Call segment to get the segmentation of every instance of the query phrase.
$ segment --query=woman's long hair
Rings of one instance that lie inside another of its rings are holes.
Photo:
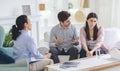
[[[86,36],[87,40],[91,40],[90,37],[90,35],[88,23],[86,20],[85,33],[86,31]],[[94,30],[93,36],[93,40],[96,40],[97,38],[98,28],[97,23],[94,27],[93,32]],[[88,14],[87,19],[87,20],[91,18],[95,18],[98,19],[97,15],[94,13],[92,12]]]
[[[27,16],[25,15],[19,15],[21,16],[17,17],[16,22],[16,24],[12,26],[12,39],[14,40],[18,39],[16,38],[22,33],[20,31],[24,29],[24,24],[27,23]]]

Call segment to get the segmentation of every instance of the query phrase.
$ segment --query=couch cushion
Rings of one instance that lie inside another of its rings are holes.
[[[0,49],[2,47],[5,36],[5,32],[3,27],[1,25],[0,28]]]
[[[14,59],[6,54],[2,51],[0,49],[0,64],[5,64],[14,63],[16,61]]]
[[[50,38],[50,32],[45,32],[44,35],[44,40],[45,42],[49,42]]]
[[[120,41],[116,42],[114,46],[113,45],[112,49],[119,49],[120,51]]]
[[[7,48],[0,48],[0,51],[4,52],[5,54],[11,57],[13,57],[13,48],[11,47]]]
[[[120,29],[116,28],[108,28],[110,29],[105,29],[105,35],[104,40],[105,38],[104,42],[105,44],[109,49],[110,51],[116,44],[116,42],[117,44],[119,40],[120,42]]]

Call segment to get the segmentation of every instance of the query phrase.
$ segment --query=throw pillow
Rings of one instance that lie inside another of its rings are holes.
[[[13,58],[4,53],[5,52],[0,51],[0,64],[5,64],[14,63],[15,61]]]

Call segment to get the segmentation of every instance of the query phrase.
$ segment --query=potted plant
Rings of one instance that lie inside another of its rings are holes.
[[[8,33],[5,35],[5,39],[3,43],[3,47],[12,47],[13,46],[13,42],[11,34],[11,28]]]

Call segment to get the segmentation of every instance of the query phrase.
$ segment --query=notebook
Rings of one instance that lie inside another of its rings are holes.
[[[64,62],[61,66],[60,64],[60,68],[67,68],[72,67],[76,67],[81,63],[79,62]]]

